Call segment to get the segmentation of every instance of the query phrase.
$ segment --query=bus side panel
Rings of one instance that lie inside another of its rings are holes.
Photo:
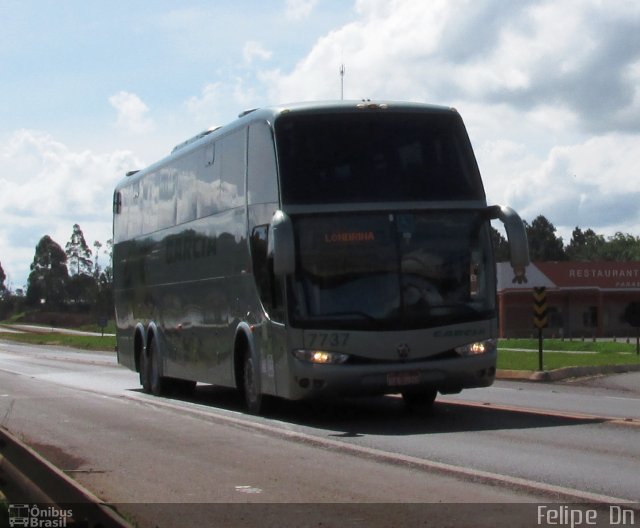
[[[116,335],[119,363],[131,369],[136,371],[135,352],[135,328],[137,323],[149,315],[149,311],[144,302],[146,286],[144,268],[145,244],[135,240],[115,243],[113,256],[114,276],[114,298],[116,317]]]
[[[197,220],[155,235],[151,250],[144,256],[145,280],[151,311],[139,304],[134,307],[135,321],[144,313],[144,320],[153,320],[162,334],[164,375],[232,386],[234,382],[232,357],[235,328],[246,312],[246,304],[249,262],[245,232],[244,207],[238,207]]]
[[[165,375],[231,387],[235,386],[233,355],[235,331],[245,312],[241,299],[251,277],[233,276],[212,278],[201,281],[163,287],[158,289],[157,294],[160,303],[167,307],[161,317],[162,323],[161,328],[165,337]]]

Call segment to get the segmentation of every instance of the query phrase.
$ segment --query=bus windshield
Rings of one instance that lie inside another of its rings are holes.
[[[341,203],[474,200],[485,198],[480,175],[462,120],[457,113],[450,111],[411,113],[379,111],[360,111],[322,114],[285,114],[276,121],[276,135],[281,179],[282,199],[284,204],[320,204]]]
[[[491,260],[488,224],[479,211],[403,212],[300,216],[294,220],[298,263],[297,270],[290,283],[290,316],[293,326],[313,328],[336,328],[358,330],[382,329],[395,330],[426,328],[493,317],[495,313],[495,290]]]

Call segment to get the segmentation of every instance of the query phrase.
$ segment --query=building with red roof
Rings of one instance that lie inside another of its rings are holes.
[[[629,336],[636,335],[636,330],[623,320],[624,311],[631,302],[640,302],[640,262],[534,262],[527,269],[527,284],[512,283],[513,273],[509,264],[505,262],[497,265],[499,323],[500,337],[529,337],[537,331],[533,324],[533,287],[546,287],[549,326],[543,331],[546,337],[563,337],[567,338]]]

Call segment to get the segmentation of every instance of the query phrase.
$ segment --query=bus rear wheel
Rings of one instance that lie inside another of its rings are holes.
[[[150,375],[150,364],[148,356],[145,350],[140,351],[139,368],[139,375],[140,383],[144,392],[149,393],[151,392]]]
[[[152,339],[150,343],[148,363],[149,361],[149,381],[150,391],[153,395],[160,396],[166,392],[166,380],[162,374],[162,367],[159,355],[158,345],[157,347],[156,339]]]
[[[250,350],[246,350],[244,355],[243,364],[243,389],[245,404],[249,413],[258,415],[263,409],[263,397],[261,391],[258,366],[252,355]]]
[[[405,405],[409,411],[421,413],[427,412],[431,410],[437,396],[437,390],[419,390],[417,391],[408,391],[402,392],[402,395]]]

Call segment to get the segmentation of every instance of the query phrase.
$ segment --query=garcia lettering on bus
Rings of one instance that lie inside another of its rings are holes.
[[[193,233],[186,233],[188,234],[166,238],[166,262],[170,264],[183,261],[208,257],[216,254],[217,250],[216,245],[216,239]]]

